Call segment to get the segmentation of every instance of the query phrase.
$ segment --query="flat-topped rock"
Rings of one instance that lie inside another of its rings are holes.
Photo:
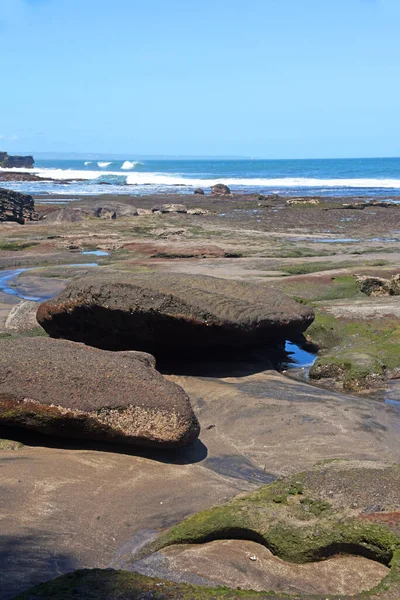
[[[60,295],[40,305],[37,315],[38,322],[52,337],[69,339],[106,349],[129,349],[142,350],[157,354],[167,354],[174,352],[209,351],[216,347],[241,348],[273,341],[281,341],[304,331],[313,320],[313,310],[298,303],[273,288],[242,282],[205,276],[167,273],[143,274],[112,273],[105,276],[99,273],[73,281]]]
[[[192,410],[188,396],[180,386],[166,380],[155,368],[155,362],[152,356],[137,352],[127,352],[113,353],[66,341],[43,338],[0,339],[0,426],[16,426],[46,434],[70,438],[106,441],[154,447],[177,447],[187,445],[198,437],[199,424]]]

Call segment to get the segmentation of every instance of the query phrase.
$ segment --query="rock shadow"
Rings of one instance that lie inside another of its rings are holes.
[[[208,456],[208,450],[201,440],[197,439],[191,444],[185,447],[173,449],[165,449],[147,448],[136,446],[132,446],[87,440],[72,439],[46,435],[20,428],[9,427],[5,428],[0,428],[0,438],[2,437],[20,442],[28,446],[54,448],[68,450],[82,450],[102,452],[106,452],[131,456],[138,456],[166,464],[185,465],[197,463],[203,461]]]
[[[17,536],[7,535],[0,535],[0,600],[9,600],[33,586],[72,571],[79,567],[75,559],[63,552],[55,552],[53,543],[49,535],[45,532],[33,530],[26,534]]]

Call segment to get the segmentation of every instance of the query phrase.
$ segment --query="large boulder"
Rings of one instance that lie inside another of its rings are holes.
[[[6,189],[0,187],[0,222],[5,221],[12,221],[23,224],[28,220],[36,220],[37,216],[35,212],[34,201],[32,196]]]
[[[199,350],[208,352],[215,347],[241,348],[296,336],[310,325],[314,317],[311,309],[296,302],[277,290],[260,285],[206,276],[165,273],[134,274],[120,273],[101,274],[97,273],[71,282],[63,292],[54,298],[40,305],[37,315],[38,322],[52,337],[69,339],[106,349],[129,349],[142,350],[156,355]]]
[[[192,410],[188,396],[180,386],[166,380],[155,368],[155,362],[152,356],[137,352],[109,352],[66,341],[37,338],[0,339],[0,426],[16,426],[46,434],[79,439],[104,441],[154,447],[177,447],[187,445],[199,435],[199,424]]]
[[[216,184],[211,187],[211,191],[212,195],[228,195],[232,194],[230,189],[227,185],[219,183],[220,184]]]

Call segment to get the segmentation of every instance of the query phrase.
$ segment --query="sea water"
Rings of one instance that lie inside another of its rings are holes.
[[[2,182],[0,186],[31,194],[71,195],[114,194],[139,194],[160,192],[189,193],[199,186],[207,192],[214,183],[224,183],[236,192],[253,192],[267,194],[277,193],[285,195],[320,196],[369,196],[385,198],[400,202],[400,158],[280,160],[242,159],[136,159],[128,156],[123,158],[96,159],[91,157],[68,159],[47,159],[35,158],[35,167],[31,169],[14,169],[14,171],[29,172],[51,180],[40,182]]]

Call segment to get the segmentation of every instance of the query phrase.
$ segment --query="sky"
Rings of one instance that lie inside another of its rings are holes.
[[[1,87],[0,100],[0,148],[11,152],[42,152],[116,153],[134,157],[140,155],[236,155],[267,158],[299,158],[400,156],[400,0],[0,0]]]

